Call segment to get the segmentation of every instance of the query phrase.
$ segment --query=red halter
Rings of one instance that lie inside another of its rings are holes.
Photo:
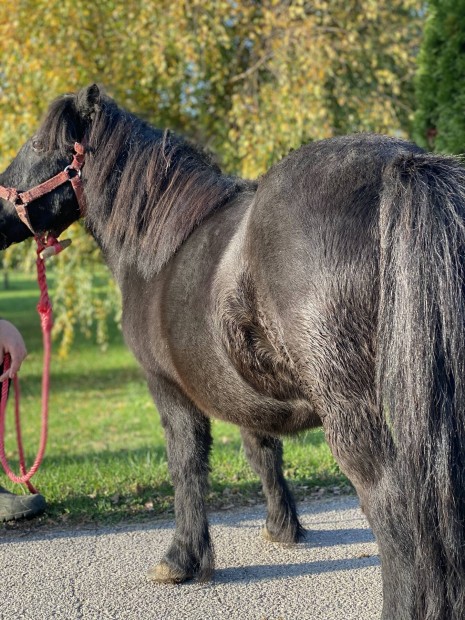
[[[86,206],[81,177],[81,169],[84,164],[85,150],[82,144],[75,142],[74,147],[75,152],[71,164],[67,166],[63,171],[41,184],[36,186],[25,192],[18,192],[16,188],[8,188],[0,185],[0,197],[14,204],[17,213],[22,222],[27,226],[34,235],[36,235],[30,221],[27,209],[29,203],[52,191],[69,180],[73,188],[80,208],[81,216],[84,216],[86,212]],[[71,176],[70,171],[76,172]]]

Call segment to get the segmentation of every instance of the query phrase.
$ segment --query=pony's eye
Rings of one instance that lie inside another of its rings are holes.
[[[37,139],[33,139],[32,142],[32,148],[35,152],[39,152],[44,149],[43,148],[42,143]]]

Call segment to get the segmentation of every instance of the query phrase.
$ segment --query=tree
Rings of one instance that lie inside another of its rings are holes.
[[[158,126],[174,128],[211,149],[227,172],[255,178],[291,149],[309,141],[358,130],[408,134],[412,112],[412,80],[421,27],[420,3],[412,0],[313,0],[185,0],[103,0],[78,5],[71,0],[3,0],[0,6],[0,129],[3,147],[1,163],[5,164],[25,138],[31,135],[51,98],[94,81],[102,82],[119,103]],[[59,279],[71,287],[73,279],[80,278],[80,289],[91,291],[81,270],[97,253],[80,232],[73,232],[77,252],[71,272],[69,251],[58,259]],[[71,299],[63,298],[60,323],[67,331],[66,342],[71,341],[73,322],[82,323],[83,318]]]
[[[465,0],[431,0],[428,4],[428,15],[425,26],[424,36],[418,62],[418,71],[415,82],[418,105],[414,126],[414,136],[418,143],[425,147],[438,151],[458,154],[465,152],[465,23],[463,17],[465,13]]]

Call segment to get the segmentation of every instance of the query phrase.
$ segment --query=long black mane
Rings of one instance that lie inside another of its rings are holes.
[[[111,252],[121,252],[125,258],[134,262],[145,278],[157,273],[201,221],[213,211],[221,207],[243,188],[251,185],[239,179],[224,175],[209,155],[183,138],[168,130],[161,131],[119,107],[108,97],[102,95],[97,106],[84,119],[79,95],[64,95],[53,102],[41,127],[38,139],[44,149],[69,148],[77,141],[83,141],[88,152],[84,172],[85,193],[89,207],[86,223],[102,247]]]

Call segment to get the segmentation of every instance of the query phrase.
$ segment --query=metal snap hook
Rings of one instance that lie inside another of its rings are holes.
[[[68,172],[68,176],[70,176],[69,171],[69,170],[73,170],[80,179],[81,177],[81,169],[77,170],[71,165],[69,165],[65,167],[64,172]]]

